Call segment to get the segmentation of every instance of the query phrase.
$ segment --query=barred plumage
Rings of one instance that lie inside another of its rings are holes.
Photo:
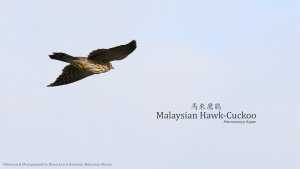
[[[123,45],[108,49],[98,49],[92,52],[86,57],[74,57],[70,55],[61,52],[57,53],[56,52],[51,55],[49,55],[51,59],[54,59],[70,63],[70,64],[66,66],[63,70],[62,74],[56,79],[56,81],[47,86],[56,86],[68,84],[77,81],[94,74],[98,74],[107,72],[114,68],[110,62],[111,61],[124,59],[125,58],[136,49],[136,41],[134,40],[129,43],[125,45]]]

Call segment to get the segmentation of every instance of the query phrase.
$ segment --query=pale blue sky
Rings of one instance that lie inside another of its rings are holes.
[[[299,168],[300,138],[299,109],[300,102],[299,77],[300,1],[258,0],[223,0],[203,1],[199,0],[175,1],[177,0],[129,1],[70,1],[53,0],[49,1],[24,1],[0,0],[0,23],[1,68],[2,79],[0,86],[1,97],[0,120],[0,169],[3,162],[101,162],[112,163],[114,168],[136,169],[171,168],[241,169],[264,168],[280,169],[284,168],[293,169]],[[133,39],[137,41],[137,49],[127,59],[112,63],[116,69],[104,74],[92,76],[70,85],[52,88],[45,87],[54,81],[66,64],[62,62],[52,60],[47,56],[53,52],[63,52],[77,56],[83,56],[98,48],[107,48],[127,43]],[[243,111],[257,114],[257,125],[241,125],[225,124],[220,120],[156,120],[156,111],[171,111],[179,113],[189,111],[193,102],[201,103],[220,102],[224,111]]]

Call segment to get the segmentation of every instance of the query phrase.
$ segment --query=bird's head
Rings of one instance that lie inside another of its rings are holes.
[[[108,63],[109,70],[110,69],[114,69],[114,68],[111,63]]]

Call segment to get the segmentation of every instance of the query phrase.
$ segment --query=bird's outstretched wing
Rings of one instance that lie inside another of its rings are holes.
[[[91,60],[92,60],[98,63],[107,63],[111,61],[117,60],[121,60],[125,58],[136,49],[136,41],[134,40],[129,43],[125,45],[122,45],[115,47],[107,49],[98,49],[93,51],[88,55],[88,59]]]
[[[75,67],[70,64],[71,65],[67,65],[62,71],[62,74],[55,80],[56,81],[47,86],[49,87],[63,85],[75,82],[76,81],[80,80],[93,74],[93,73],[83,70],[81,70]]]

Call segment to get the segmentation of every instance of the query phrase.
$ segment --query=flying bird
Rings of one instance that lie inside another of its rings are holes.
[[[53,59],[69,63],[71,63],[62,69],[62,74],[52,83],[48,87],[64,85],[72,83],[92,75],[97,74],[108,72],[109,70],[114,69],[110,61],[121,60],[125,58],[136,49],[136,41],[134,40],[127,44],[107,49],[98,49],[93,51],[86,57],[74,57],[70,55],[63,53],[59,52],[55,52],[48,56]]]

